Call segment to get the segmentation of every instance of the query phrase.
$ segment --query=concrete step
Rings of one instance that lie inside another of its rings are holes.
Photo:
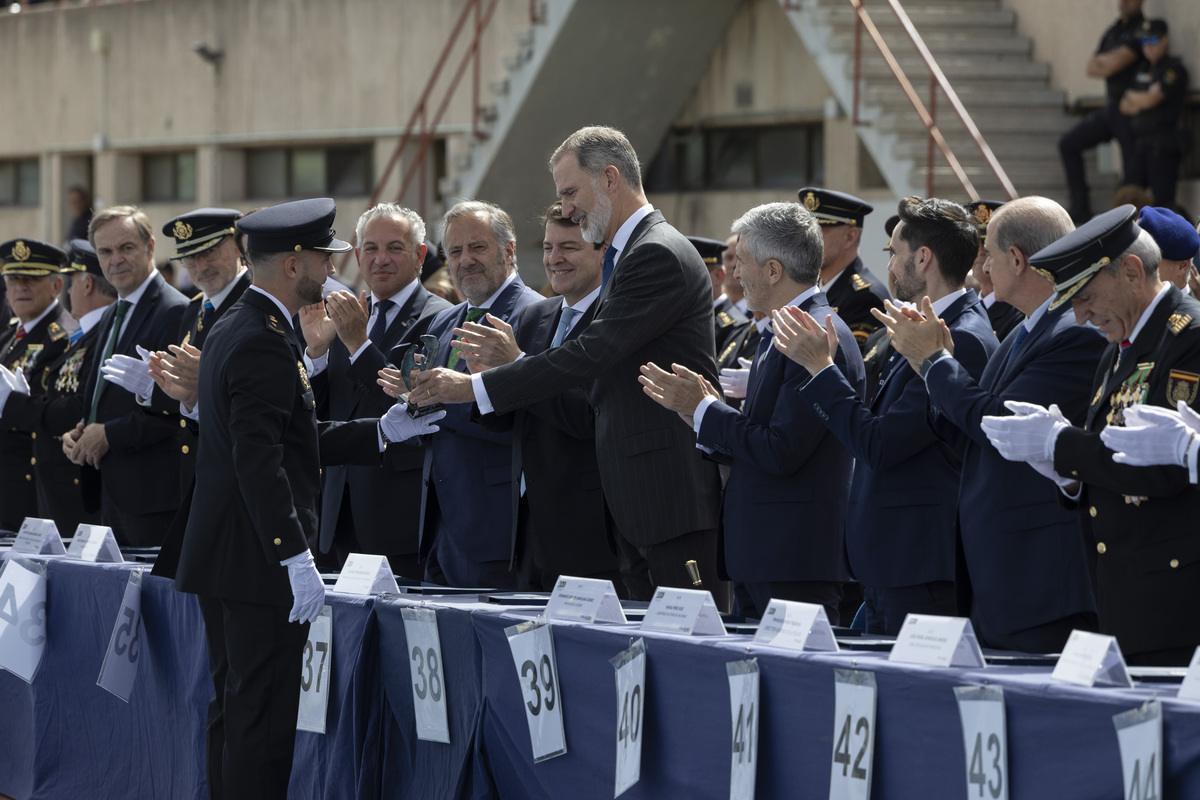
[[[964,31],[978,29],[987,29],[990,35],[999,30],[1013,30],[1017,16],[1013,10],[994,8],[975,9],[968,3],[957,3],[943,8],[906,8],[909,18],[924,38],[927,31]],[[853,8],[847,3],[828,8],[822,7],[816,13],[821,23],[833,27],[838,34],[852,31],[856,14]],[[869,15],[873,23],[887,37],[900,36],[906,38],[899,21],[893,13],[880,9],[877,13],[868,7]]]
[[[965,107],[974,115],[977,108],[982,112],[1005,108],[1039,113],[1048,110],[1060,116],[1065,106],[1065,92],[1048,88],[1032,89],[1002,89],[986,87],[982,90],[977,90],[969,83],[959,83],[951,80],[951,85]],[[889,85],[880,84],[868,87],[863,94],[865,102],[879,106],[886,111],[911,107],[911,103],[893,80]],[[923,102],[928,103],[928,81],[922,83],[912,82]],[[939,92],[939,108],[946,98]]]
[[[985,37],[964,36],[961,31],[922,31],[922,38],[936,58],[952,55],[1011,56],[1021,55],[1027,57],[1032,53],[1032,40],[1025,37],[1014,35],[1010,36],[996,35]],[[828,38],[830,49],[836,52],[852,53],[854,45],[854,36],[852,32],[839,33]],[[878,52],[872,40],[864,34],[862,46],[865,52],[871,51]],[[897,50],[901,49],[899,41],[889,41],[889,46]],[[906,48],[911,50],[912,46],[910,41]]]
[[[937,65],[956,87],[958,83],[976,79],[997,83],[1001,83],[1009,80],[1041,82],[1044,86],[1050,76],[1049,64],[1030,61],[1026,55],[1013,56],[952,56],[935,58]],[[893,74],[888,64],[879,52],[873,49],[864,53],[861,64],[861,74],[868,79],[885,79],[890,82]],[[896,53],[896,60],[902,71],[913,80],[923,80],[930,74],[925,60],[915,55],[904,55]],[[847,66],[847,74],[853,74],[853,60]]]
[[[985,134],[984,138],[988,146],[1002,164],[1014,159],[1027,160],[1043,160],[1056,161],[1060,158],[1056,139],[1052,137],[1006,137],[1002,135],[989,136]],[[892,147],[892,156],[899,158],[912,158],[922,162],[926,156],[928,145],[927,137],[905,137]],[[975,158],[982,158],[973,140],[964,135],[950,136],[943,134],[951,150],[958,158],[963,159],[973,154]]]

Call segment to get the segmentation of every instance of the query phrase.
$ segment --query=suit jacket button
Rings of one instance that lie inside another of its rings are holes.
[[[36,432],[32,432],[34,433],[31,433],[31,438],[36,440],[37,436]]]
[[[187,423],[186,419],[180,419],[180,426],[181,428],[185,428],[187,427]]]
[[[76,478],[72,480],[75,486],[79,485],[79,480],[80,479]]]
[[[1089,513],[1091,517],[1095,518],[1097,515],[1097,510],[1095,506],[1091,506],[1090,508],[1089,506]]]
[[[37,461],[36,462],[36,457],[31,457],[30,462],[31,465],[36,465]]]
[[[181,451],[184,455],[189,453],[189,448],[186,444],[181,447]]]
[[[1106,551],[1106,546],[1104,542],[1099,542],[1096,546],[1097,552],[1100,554],[1104,554]]]
[[[1172,569],[1179,568],[1179,560],[1174,558],[1170,560],[1169,564]]]
[[[276,538],[273,540],[275,545],[278,546],[282,544],[282,540],[280,538]]]
[[[32,481],[32,475],[28,474],[24,478],[28,481]]]

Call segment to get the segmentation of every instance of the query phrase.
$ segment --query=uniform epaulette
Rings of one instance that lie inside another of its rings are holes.
[[[863,279],[860,275],[856,273],[851,276],[855,291],[865,290],[870,288],[871,284]]]
[[[1189,314],[1173,313],[1168,320],[1168,327],[1174,335],[1179,335],[1182,331],[1186,329],[1193,320],[1193,317]]]
[[[274,314],[267,314],[267,327],[271,330],[285,336],[290,336],[294,334],[289,328],[282,325]]]
[[[724,362],[733,352],[734,348],[738,346],[739,342],[735,339],[734,341],[730,341],[718,358],[718,362]]]
[[[189,301],[193,303],[202,300],[205,292],[201,291],[191,298]]]
[[[69,334],[56,322],[51,322],[48,329],[51,341],[59,341],[69,336]]]
[[[722,328],[733,326],[736,322],[727,312],[723,311],[717,313],[717,318]]]

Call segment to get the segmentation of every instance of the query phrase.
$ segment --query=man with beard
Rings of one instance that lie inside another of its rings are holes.
[[[840,371],[832,368],[837,342],[816,326],[825,320],[788,313],[776,326],[776,346],[815,376],[799,389],[800,396],[856,459],[846,523],[846,550],[854,577],[863,584],[867,632],[896,635],[908,613],[954,615],[955,528],[961,457],[952,443],[940,440],[934,426],[926,386],[898,352],[889,358],[873,401],[866,405]],[[998,344],[977,294],[962,286],[979,245],[973,221],[961,206],[944,200],[907,197],[899,203],[899,218],[890,240],[889,288],[893,297],[914,305],[927,297],[954,337],[956,358],[972,378],[977,380]]]
[[[1094,372],[1105,342],[1094,329],[1076,325],[1064,306],[1051,307],[1055,288],[1044,272],[1030,264],[1029,256],[1073,230],[1069,215],[1056,203],[1040,196],[1012,200],[991,217],[986,245],[997,297],[1019,308],[1027,318],[993,353],[978,381],[958,359],[957,339],[946,330],[929,302],[922,302],[923,315],[888,305],[888,314],[879,314],[891,330],[892,344],[925,381],[935,422],[943,438],[965,437],[958,504],[958,541],[962,558],[955,579],[960,614],[968,612],[982,646],[1031,652],[1059,652],[1073,629],[1095,630],[1097,621],[1083,530],[1076,514],[1060,506],[1057,488],[1027,465],[1008,461],[994,448],[980,426],[983,415],[1004,413],[1007,400],[1044,404],[1057,403],[1067,417],[1082,421],[1089,401],[1088,376]]]
[[[551,155],[550,166],[564,214],[579,223],[586,242],[608,242],[595,320],[581,335],[543,353],[466,378],[445,370],[423,372],[413,390],[415,403],[478,403],[481,412],[507,413],[584,383],[596,413],[596,443],[606,507],[614,523],[623,581],[634,599],[649,600],[654,586],[693,586],[685,562],[696,559],[704,586],[713,590],[719,607],[728,607],[727,585],[719,580],[716,568],[719,477],[716,465],[701,459],[692,433],[680,427],[674,414],[645,397],[636,381],[641,364],[679,362],[716,384],[711,283],[697,250],[646,201],[637,156],[626,136],[612,128],[588,127],[575,132]]]
[[[38,517],[53,518],[60,533],[71,536],[80,523],[100,523],[99,511],[88,512],[84,509],[80,490],[79,467],[71,463],[63,453],[59,435],[77,422],[84,413],[83,388],[91,364],[98,356],[99,322],[105,311],[117,298],[117,292],[103,276],[95,253],[88,241],[76,239],[71,242],[72,248],[68,265],[62,269],[67,286],[64,295],[66,308],[80,325],[70,336],[70,345],[58,358],[42,363],[30,380],[31,393],[13,393],[1,404],[0,426],[18,428],[32,435]]]
[[[799,189],[800,201],[819,222],[823,238],[823,258],[820,281],[831,307],[853,332],[861,352],[865,352],[866,343],[871,334],[882,326],[871,314],[872,309],[882,310],[888,293],[863,265],[859,253],[864,219],[873,209],[872,205],[854,195],[813,187]]]
[[[0,409],[9,391],[28,392],[39,395],[45,391],[36,378],[44,365],[57,359],[68,348],[70,335],[78,326],[57,299],[62,286],[60,270],[66,260],[66,253],[51,244],[32,239],[17,239],[0,244],[0,258],[3,262],[3,278],[16,320],[0,337]],[[17,530],[26,516],[36,516],[38,512],[35,474],[34,441],[30,430],[7,428],[0,430],[0,529]]]

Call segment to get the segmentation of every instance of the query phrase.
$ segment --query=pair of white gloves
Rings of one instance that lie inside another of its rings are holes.
[[[1,415],[9,396],[13,393],[28,395],[30,392],[29,385],[22,370],[14,371],[0,365],[0,413]]]
[[[1176,410],[1146,405],[1133,406],[1124,410],[1124,426],[1108,426],[1101,431],[1101,440],[1114,454],[1114,462],[1135,466],[1174,465],[1189,468],[1190,483],[1198,484],[1198,457],[1200,453],[1200,415],[1181,400]],[[1072,478],[1062,478],[1053,469],[1054,448],[1058,434],[1070,424],[1054,404],[1047,409],[1034,404],[1006,400],[1005,406],[1013,412],[1013,416],[985,416],[980,425],[995,448],[1008,460],[1024,462],[1063,488],[1077,481]]]

